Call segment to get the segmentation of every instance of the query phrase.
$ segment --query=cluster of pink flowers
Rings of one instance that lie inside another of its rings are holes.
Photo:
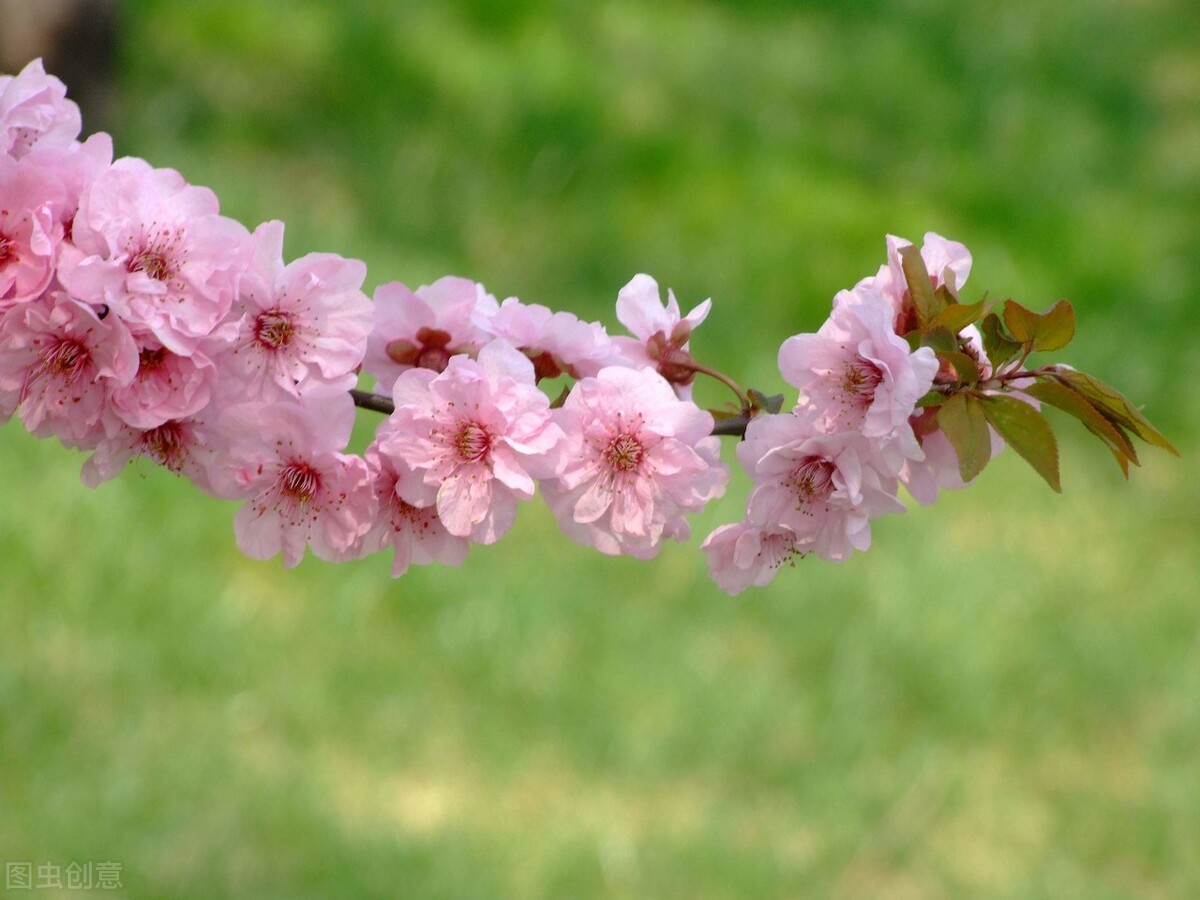
[[[870,520],[883,514],[904,512],[905,506],[897,497],[900,483],[922,504],[932,503],[940,490],[963,487],[956,453],[942,431],[924,426],[926,414],[916,402],[932,388],[940,363],[930,347],[913,350],[901,335],[909,330],[907,288],[899,253],[909,242],[888,236],[888,262],[876,274],[835,295],[831,315],[816,333],[790,336],[779,349],[778,366],[785,380],[800,391],[798,402],[790,413],[759,416],[750,421],[736,455],[754,481],[743,522],[718,527],[703,544],[713,579],[730,594],[770,582],[781,565],[810,553],[835,562],[871,545]],[[932,283],[956,292],[970,273],[971,257],[964,245],[928,233],[920,252]],[[976,328],[970,326],[971,349],[982,371],[988,366]]]
[[[470,542],[493,544],[511,527],[519,503],[541,492],[566,535],[605,554],[652,558],[665,541],[689,538],[689,517],[724,492],[730,473],[721,460],[713,416],[690,399],[697,371],[688,341],[709,312],[709,300],[684,315],[672,293],[664,304],[655,280],[639,274],[618,295],[615,313],[630,335],[610,337],[603,325],[513,298],[499,302],[474,281],[449,276],[414,291],[395,281],[363,294],[364,264],[321,252],[284,262],[282,223],[270,221],[252,230],[221,214],[215,194],[138,158],[113,159],[112,140],[102,132],[79,142],[80,116],[61,83],[34,61],[16,76],[0,77],[0,421],[17,415],[30,432],[90,452],[82,477],[94,487],[140,456],[166,467],[214,496],[242,502],[234,520],[238,545],[248,556],[296,565],[308,549],[325,561],[349,560],[391,548],[397,577],[414,564],[462,562]],[[817,333],[789,337],[779,352],[779,370],[801,396],[791,413],[752,417],[736,456],[755,482],[742,523],[718,528],[703,544],[715,581],[730,593],[767,582],[781,563],[810,552],[835,561],[869,546],[871,518],[904,509],[896,495],[901,482],[924,503],[942,487],[961,487],[953,449],[937,431],[922,430],[917,401],[932,385],[939,363],[930,349],[913,350],[896,332],[906,289],[893,239],[887,267],[836,298],[831,316]],[[392,407],[363,453],[348,453],[361,372]],[[971,266],[965,247],[928,234],[922,251],[934,283],[960,287]],[[539,382],[569,387],[554,404]]]

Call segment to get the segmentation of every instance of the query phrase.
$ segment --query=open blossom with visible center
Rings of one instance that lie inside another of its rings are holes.
[[[364,454],[372,473],[378,512],[375,524],[363,539],[365,553],[372,553],[389,547],[393,549],[392,577],[397,578],[405,574],[411,565],[423,565],[436,562],[457,566],[465,559],[469,545],[467,538],[450,534],[439,518],[435,506],[415,506],[404,499],[405,490],[400,485],[405,482],[410,485],[420,477],[416,472],[403,466],[394,458],[381,453],[373,444]]]
[[[617,318],[635,337],[614,337],[625,363],[638,368],[647,367],[655,370],[674,386],[679,396],[690,397],[691,384],[695,375],[688,346],[692,331],[704,321],[711,307],[711,299],[707,299],[683,316],[673,291],[669,289],[667,304],[662,303],[657,282],[648,275],[638,274],[619,292],[616,307]]]
[[[41,58],[29,62],[17,76],[0,75],[0,153],[16,159],[22,159],[35,148],[55,148],[69,146],[80,133],[82,124],[80,110],[75,103],[66,99],[66,87],[60,79],[45,72]]]
[[[374,293],[374,324],[368,342],[363,368],[377,379],[377,391],[389,393],[396,379],[402,372],[414,367],[439,372],[445,370],[451,358],[458,354],[473,354],[491,339],[481,320],[481,308],[494,308],[496,302],[481,285],[464,278],[447,276],[413,292],[398,281],[381,284]]]
[[[375,498],[371,475],[364,459],[340,452],[348,442],[354,419],[354,403],[346,392],[315,392],[306,395],[301,402],[284,397],[271,403],[252,402],[229,407],[217,422],[224,465],[213,473],[214,486],[222,497],[246,500],[235,516],[234,526],[239,548],[253,559],[267,559],[281,552],[287,568],[299,564],[307,545],[321,559],[336,562],[360,556],[361,540],[373,523]]]
[[[778,365],[786,381],[801,390],[800,408],[812,413],[820,429],[828,432],[852,430],[894,447],[904,458],[920,459],[922,455],[908,420],[919,398],[930,390],[939,365],[935,352],[927,346],[912,352],[907,342],[893,331],[893,309],[878,291],[867,287],[839,304],[816,334],[802,334],[788,338],[779,349]]]
[[[709,500],[722,495],[730,473],[719,460],[719,439],[712,436],[713,416],[689,401],[679,399],[665,379],[652,370],[610,367],[576,384],[556,417],[567,436],[566,467],[558,478],[543,483],[544,493],[564,532],[575,540],[610,555],[626,554],[645,559],[656,555],[664,538],[684,540],[691,531],[684,514],[699,512]]]
[[[112,317],[101,320],[91,307],[55,290],[41,299],[12,308],[0,318],[0,420],[5,420],[17,411],[29,432],[42,437],[53,435],[69,446],[88,446],[102,436],[101,420],[109,391],[132,382],[139,362],[135,341],[122,323]]]
[[[261,224],[251,237],[249,264],[239,278],[238,298],[229,315],[238,325],[234,343],[216,359],[222,370],[223,385],[243,398],[267,400],[286,394],[298,398],[308,384],[318,382],[348,390],[356,384],[355,370],[362,361],[372,323],[372,303],[360,290],[366,275],[365,263],[326,253],[311,253],[285,266],[283,262],[284,223],[273,221]]]
[[[188,185],[177,171],[151,168],[144,160],[125,157],[97,176],[84,193],[72,227],[73,245],[63,245],[58,276],[71,295],[95,305],[105,305],[133,328],[150,331],[162,344],[180,355],[187,355],[222,322],[232,303],[236,276],[248,234],[242,225],[219,214],[217,198],[209,189]]]
[[[534,365],[536,379],[555,378],[565,373],[576,379],[597,374],[602,367],[614,362],[618,350],[602,324],[584,321],[568,312],[555,312],[540,304],[525,304],[513,296],[497,306],[490,297],[481,302],[480,308],[491,334],[506,341],[530,357]]]
[[[787,528],[795,534],[797,551],[811,551],[832,562],[843,559],[855,549],[864,551],[870,547],[870,520],[886,513],[902,513],[905,508],[897,498],[896,471],[888,454],[881,454],[872,440],[857,432],[822,433],[810,415],[761,415],[750,422],[743,442],[736,448],[739,460],[756,484],[747,502],[747,521],[758,528]]]
[[[785,528],[761,528],[745,522],[720,526],[707,537],[701,547],[706,556],[711,577],[727,594],[736,595],[751,586],[763,587],[771,581],[781,566],[793,563],[796,557],[805,555],[797,546],[796,534]]]
[[[166,421],[150,429],[138,429],[121,422],[117,426],[107,425],[105,434],[83,466],[82,479],[87,486],[94,487],[117,476],[129,462],[145,458],[191,481],[205,493],[214,494],[211,478],[215,442],[211,436],[211,425],[197,418]]]
[[[381,453],[418,472],[422,478],[402,497],[414,506],[435,504],[441,520],[451,534],[485,544],[493,543],[509,529],[515,517],[516,501],[533,497],[536,479],[552,477],[559,469],[563,432],[551,420],[548,398],[535,387],[532,362],[505,341],[495,340],[480,350],[478,360],[454,356],[441,374],[425,368],[410,368],[397,378],[392,392],[396,410],[381,428],[377,440]]]

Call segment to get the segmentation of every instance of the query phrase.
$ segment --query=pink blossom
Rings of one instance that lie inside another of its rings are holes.
[[[558,478],[543,483],[544,493],[563,530],[576,541],[610,555],[626,554],[645,559],[656,555],[662,538],[685,540],[690,531],[685,514],[700,511],[708,501],[723,494],[730,473],[719,460],[719,439],[712,436],[713,416],[689,401],[679,399],[665,379],[651,370],[610,367],[576,384],[556,417],[567,436],[566,467]]]
[[[555,378],[565,373],[575,379],[596,374],[605,366],[616,361],[617,348],[601,323],[586,322],[567,312],[555,312],[540,304],[525,304],[513,296],[497,306],[490,297],[480,304],[491,334],[508,342],[531,358],[534,364],[536,379]]]
[[[907,281],[904,276],[900,251],[903,247],[912,246],[911,242],[889,234],[886,239],[887,249],[887,262],[875,275],[862,280],[851,292],[841,292],[834,304],[849,299],[863,289],[875,289],[889,302],[897,318],[895,330],[902,335],[917,326],[906,318],[910,314]],[[946,239],[935,233],[929,232],[924,237],[921,255],[934,287],[946,285],[956,297],[970,274],[972,263],[970,252],[963,244]]]
[[[494,543],[513,523],[517,500],[533,497],[536,478],[550,477],[558,470],[562,432],[551,420],[548,399],[534,386],[532,362],[506,343],[497,339],[480,350],[478,361],[462,356],[453,357],[442,373],[414,367],[399,375],[393,389],[395,411],[379,432],[379,452],[418,472],[421,478],[410,490],[402,483],[403,499],[416,507],[435,503],[440,518],[451,534],[485,544]]]
[[[102,321],[92,308],[60,292],[51,292],[41,299],[12,308],[0,318],[0,417],[6,419],[17,411],[28,430],[38,436],[56,435],[65,445],[85,446],[100,438],[100,423],[109,390],[131,383],[137,369],[138,357],[135,342],[123,324],[111,316]]]
[[[816,334],[801,334],[787,339],[780,348],[777,361],[784,378],[803,393],[799,408],[811,412],[821,430],[828,432],[854,430],[878,442],[892,446],[904,458],[920,458],[921,452],[908,421],[919,398],[929,391],[939,366],[935,352],[928,347],[911,351],[907,342],[893,331],[893,309],[878,291],[865,287],[850,300],[838,304]]]
[[[737,447],[738,459],[756,483],[747,503],[747,521],[760,528],[789,528],[796,536],[796,549],[836,561],[846,558],[853,549],[866,550],[870,545],[870,520],[882,514],[905,511],[897,496],[896,472],[888,455],[881,455],[870,439],[857,432],[822,433],[810,415],[762,415],[750,421],[744,441]]]
[[[692,331],[704,321],[711,307],[711,299],[705,300],[683,317],[673,291],[669,290],[667,303],[663,305],[656,281],[648,275],[638,274],[619,292],[616,309],[618,319],[635,338],[617,337],[613,339],[620,348],[624,363],[634,367],[654,369],[675,387],[680,397],[688,397],[695,374],[688,346]]]
[[[949,240],[933,232],[925,234],[920,252],[934,287],[945,285],[956,295],[966,282],[972,267],[972,257],[966,246],[958,242]],[[886,239],[888,254],[887,266],[890,278],[885,284],[897,295],[906,290],[906,280],[904,276],[900,254],[902,247],[911,246],[911,242],[889,234]],[[880,290],[884,289],[886,285],[880,284]]]
[[[794,559],[805,555],[797,546],[796,534],[784,528],[759,528],[747,522],[720,526],[707,537],[700,548],[706,555],[711,578],[727,593],[735,595],[752,586],[762,587],[769,583],[783,564],[794,564]]]
[[[38,297],[46,290],[52,279],[63,231],[59,218],[66,204],[66,193],[61,183],[51,172],[39,167],[23,164],[0,153],[0,310]]]
[[[74,102],[66,100],[66,86],[56,77],[46,74],[40,58],[30,61],[17,76],[0,75],[0,153],[19,160],[35,148],[67,147],[77,138],[81,129],[81,116],[78,106]]]
[[[234,526],[239,548],[253,559],[267,559],[282,551],[285,567],[298,565],[308,545],[319,559],[336,562],[361,555],[361,539],[373,524],[375,497],[368,465],[361,457],[340,453],[348,441],[354,418],[354,406],[348,394],[339,391],[307,394],[301,402],[283,398],[270,404],[253,402],[228,408],[217,423],[224,440],[224,466],[214,470],[214,485],[223,497],[246,500],[235,516]]]
[[[122,422],[136,430],[153,429],[171,420],[186,420],[207,407],[213,395],[218,373],[214,362],[197,350],[187,357],[170,351],[149,333],[136,336],[139,347],[138,371],[130,384],[113,390],[110,397],[110,409]]]
[[[480,316],[479,307],[495,306],[495,301],[481,285],[464,278],[446,276],[427,286],[420,286],[415,293],[399,282],[389,282],[379,286],[374,293],[374,324],[368,343],[363,368],[377,379],[380,393],[390,392],[397,376],[413,367],[428,369],[436,373],[444,371],[454,354],[475,354],[490,338],[486,328],[486,318]]]
[[[394,551],[392,577],[401,577],[411,565],[423,565],[436,562],[457,566],[465,559],[469,544],[468,539],[450,534],[440,520],[435,506],[418,507],[403,499],[403,493],[413,493],[413,481],[421,478],[415,471],[397,465],[397,460],[382,453],[374,445],[364,454],[374,477],[373,483],[378,509],[375,525],[363,539],[365,552],[375,552],[390,546]],[[407,492],[400,486],[406,481],[411,487]]]
[[[229,317],[237,322],[236,339],[217,360],[226,386],[244,399],[268,400],[286,393],[298,398],[310,383],[322,383],[348,390],[356,384],[355,371],[362,361],[372,323],[372,303],[360,290],[366,274],[365,263],[326,253],[311,253],[285,266],[283,262],[283,223],[276,221],[261,224],[251,237],[249,263],[239,280],[238,297]]]
[[[65,190],[66,200],[59,211],[59,220],[63,226],[65,239],[69,241],[73,239],[73,226],[80,199],[97,176],[111,166],[113,159],[112,137],[102,132],[91,135],[82,143],[75,142],[65,147],[44,147],[40,145],[21,161],[22,165],[36,168],[59,182]]]
[[[64,245],[58,277],[74,296],[96,305],[105,304],[130,326],[149,331],[166,347],[182,355],[189,355],[203,338],[209,335],[228,312],[232,302],[236,272],[248,234],[242,225],[218,214],[218,200],[209,189],[188,185],[175,170],[153,169],[143,160],[125,157],[97,176],[81,199],[73,227],[73,247]]]
[[[134,459],[146,458],[176,474],[185,477],[206,493],[215,493],[211,480],[214,444],[210,427],[200,419],[168,420],[150,429],[137,429],[123,423],[109,429],[83,466],[82,479],[87,486],[94,487],[117,476]]]
[[[914,427],[923,451],[923,459],[909,459],[905,461],[898,477],[913,498],[923,505],[929,505],[935,502],[941,490],[959,490],[975,482],[964,482],[961,476],[957,453],[947,436],[936,426],[936,412],[930,408],[913,417]],[[991,456],[995,457],[1004,449],[1005,443],[996,431],[989,426]]]

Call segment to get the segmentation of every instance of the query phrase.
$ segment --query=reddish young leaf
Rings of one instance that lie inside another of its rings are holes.
[[[1010,299],[1005,302],[1003,312],[1004,322],[1009,332],[1017,341],[1030,345],[1033,351],[1046,351],[1060,349],[1069,343],[1075,333],[1075,317],[1073,307],[1066,299],[1059,301],[1043,314],[1036,313]]]
[[[1148,443],[1166,450],[1177,457],[1180,453],[1156,427],[1116,389],[1094,377],[1064,366],[1053,366],[1052,371],[1055,378],[1083,395],[1101,412],[1117,424],[1129,430]]]
[[[937,352],[950,352],[958,350],[959,344],[956,333],[944,327],[929,327],[922,336],[921,345],[932,348]]]
[[[1140,464],[1134,447],[1124,431],[1088,401],[1083,395],[1059,381],[1046,378],[1025,389],[1024,392],[1079,419],[1089,431],[1101,439],[1112,453],[1127,478],[1129,474],[1129,463]]]
[[[1006,332],[1002,321],[996,313],[990,311],[982,320],[980,325],[985,351],[995,371],[1017,355],[1022,349],[1021,343],[1012,340],[1010,335]]]
[[[917,319],[918,326],[923,329],[930,323],[939,310],[932,283],[923,258],[918,248],[911,244],[900,249],[902,268]]]
[[[771,414],[778,414],[782,408],[784,401],[784,397],[782,394],[774,395],[767,395],[755,389],[751,388],[747,390],[747,395],[755,407]]]
[[[1072,305],[1067,299],[1061,299],[1043,314],[1039,323],[1038,334],[1035,344],[1035,351],[1051,351],[1060,349],[1068,345],[1074,336],[1076,327],[1075,313]]]
[[[987,305],[984,300],[970,305],[958,303],[946,306],[932,321],[931,326],[945,328],[956,335],[964,328],[978,321],[985,314]]]
[[[964,481],[972,481],[983,469],[991,457],[991,438],[980,400],[975,396],[965,393],[957,393],[937,409],[937,421],[939,426],[954,447],[959,461],[960,475]]]
[[[1013,449],[1027,461],[1050,485],[1054,490],[1061,493],[1058,447],[1051,426],[1044,416],[1030,405],[1013,397],[990,395],[981,399],[982,411],[987,420]]]
[[[977,363],[971,356],[964,352],[957,351],[938,353],[938,359],[943,362],[948,362],[954,369],[959,382],[965,384],[974,384],[978,382],[980,375]]]

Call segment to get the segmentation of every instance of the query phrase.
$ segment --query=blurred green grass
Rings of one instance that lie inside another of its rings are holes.
[[[386,558],[335,567],[308,560],[294,571],[241,558],[231,537],[231,510],[158,471],[131,472],[93,494],[78,485],[79,457],[6,426],[0,434],[0,859],[33,861],[120,860],[131,897],[832,897],[1161,898],[1200,896],[1200,487],[1194,474],[1197,425],[1194,285],[1200,281],[1200,14],[1183,2],[974,5],[913,3],[177,3],[140,1],[123,6],[118,102],[109,127],[119,147],[215,188],[230,216],[288,223],[288,256],[327,249],[367,260],[371,285],[395,278],[417,285],[449,272],[477,277],[491,289],[611,322],[616,289],[641,270],[674,287],[685,307],[712,295],[715,311],[692,343],[702,355],[764,390],[778,387],[774,350],[787,334],[818,327],[833,295],[882,263],[884,234],[945,233],[976,252],[970,290],[1010,294],[1037,308],[1068,295],[1079,309],[1080,339],[1064,358],[1124,388],[1180,445],[1182,461],[1149,452],[1127,486],[1103,450],[1063,429],[1066,496],[1055,496],[1011,453],[996,461],[974,488],[877,525],[875,549],[838,567],[808,559],[765,589],[731,601],[709,584],[696,545],[667,548],[652,565],[602,558],[569,544],[535,503],[501,545],[475,549],[462,569],[423,569],[393,583]],[[740,514],[744,481],[696,524],[697,533]]]

